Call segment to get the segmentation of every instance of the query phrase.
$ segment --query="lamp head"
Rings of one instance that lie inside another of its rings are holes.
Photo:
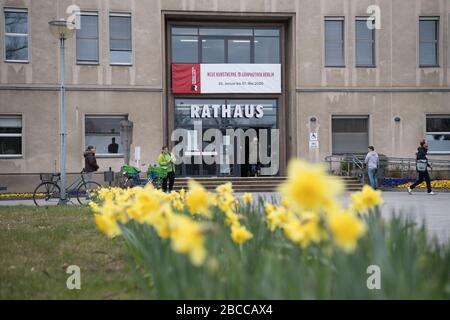
[[[66,19],[59,19],[55,20],[49,21],[49,28],[51,33],[58,39],[68,39],[72,37],[75,29],[75,24],[65,20]]]

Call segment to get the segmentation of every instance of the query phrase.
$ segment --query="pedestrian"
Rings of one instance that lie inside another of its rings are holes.
[[[84,180],[89,182],[93,180],[93,173],[99,169],[99,167],[97,163],[95,155],[96,151],[96,147],[91,145],[90,146],[89,145],[84,153],[85,164],[84,171]],[[89,191],[87,190],[86,200],[90,199],[89,198]],[[86,187],[90,190],[90,184],[88,183]]]
[[[428,166],[431,170],[432,168],[428,161],[427,155],[428,149],[428,145],[426,141],[422,140],[416,154],[416,170],[418,173],[418,180],[408,187],[407,190],[409,194],[412,194],[412,190],[425,180],[426,183],[428,195],[433,195],[436,194],[432,191],[431,186],[430,176],[428,172]]]
[[[167,192],[168,193],[172,192],[175,180],[175,163],[176,159],[174,155],[169,151],[167,146],[164,146],[161,153],[158,158],[158,163],[161,168],[162,172],[163,172],[162,187],[163,192]]]
[[[378,189],[377,174],[378,169],[379,165],[379,157],[373,146],[369,146],[368,148],[368,152],[365,159],[365,163],[368,169],[368,174],[370,185],[371,185],[373,189]]]

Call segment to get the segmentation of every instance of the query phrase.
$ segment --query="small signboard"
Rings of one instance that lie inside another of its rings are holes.
[[[312,149],[318,149],[319,147],[319,142],[317,141],[309,141],[309,148]]]
[[[318,134],[315,132],[311,132],[310,135],[310,141],[318,141]]]

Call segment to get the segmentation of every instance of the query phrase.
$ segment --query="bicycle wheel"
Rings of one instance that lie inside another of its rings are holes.
[[[102,188],[102,186],[96,182],[90,181],[86,181],[79,186],[76,193],[78,202],[83,205],[83,204],[87,204],[92,200],[94,200],[96,191],[97,191]]]
[[[36,206],[45,205],[53,205],[58,204],[60,197],[60,189],[58,185],[54,183],[50,182],[44,182],[40,184],[39,184],[34,191],[33,196],[33,200]]]

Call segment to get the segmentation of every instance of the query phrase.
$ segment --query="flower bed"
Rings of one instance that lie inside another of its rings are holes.
[[[289,177],[280,189],[282,196],[281,203],[259,199],[254,201],[249,193],[238,199],[234,197],[231,183],[219,186],[213,194],[191,180],[188,192],[165,194],[149,185],[144,188],[122,189],[103,189],[98,193],[96,201],[90,203],[98,229],[110,237],[122,236],[132,259],[136,278],[152,299],[232,299],[391,298],[449,298],[450,247],[427,241],[425,227],[417,228],[413,222],[396,216],[389,222],[382,219],[377,205],[383,202],[380,192],[365,186],[362,191],[351,194],[349,207],[343,208],[337,198],[345,189],[341,181],[326,175],[324,168],[295,160],[289,164]],[[369,290],[367,269],[372,265],[378,266],[382,273],[379,290]]]
[[[383,179],[382,180],[382,185],[386,187],[397,188],[402,189],[406,188],[414,182],[417,180],[413,178],[385,178]],[[437,179],[431,181],[431,185],[433,189],[450,189],[450,180],[445,180]],[[417,186],[417,188],[426,188],[426,183],[424,182]]]

